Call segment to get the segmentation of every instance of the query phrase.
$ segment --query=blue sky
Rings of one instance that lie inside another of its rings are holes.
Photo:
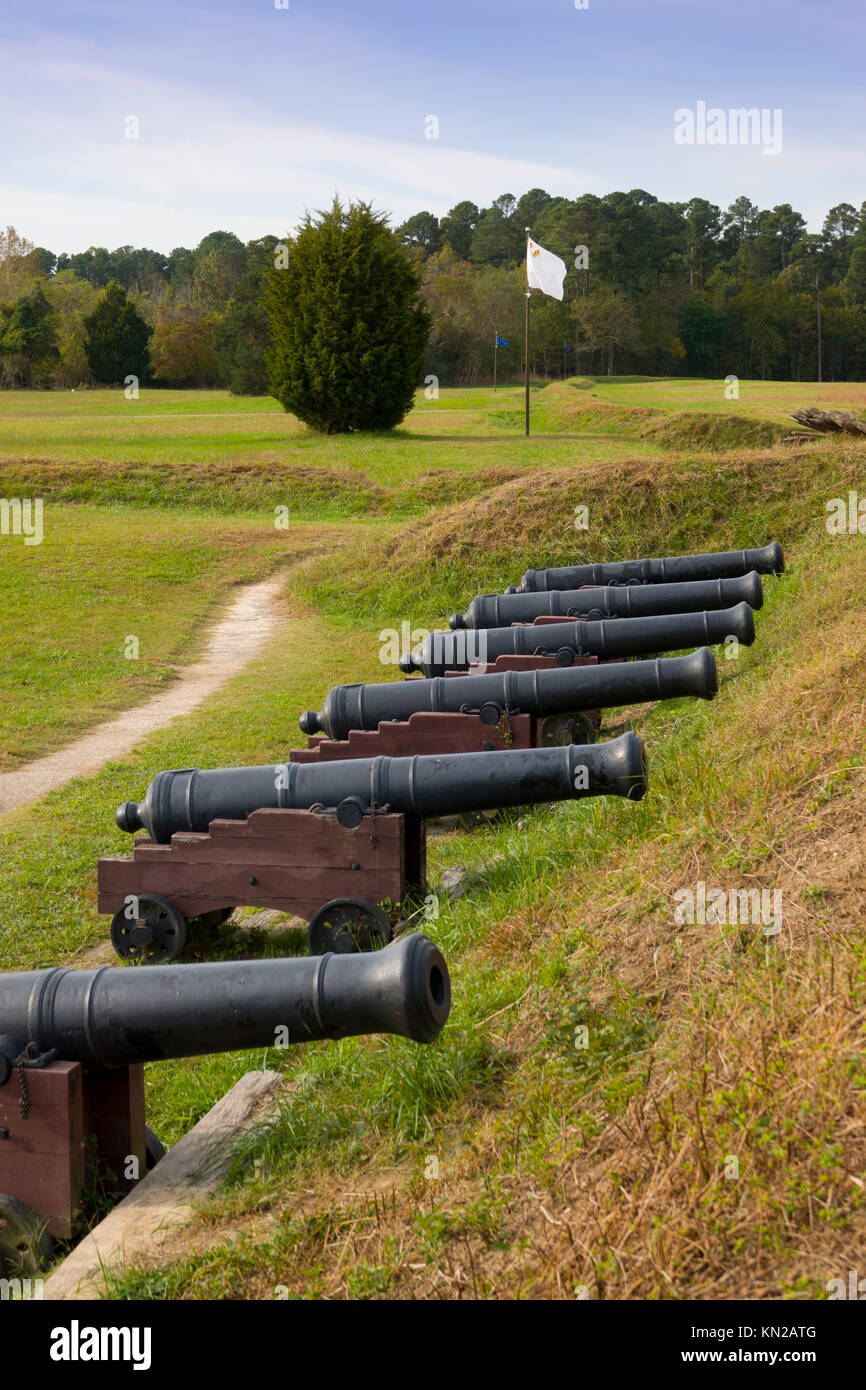
[[[466,197],[482,205],[504,191],[518,194],[535,185],[569,196],[641,187],[664,199],[705,196],[724,207],[743,192],[763,208],[790,201],[817,231],[828,206],[866,200],[866,86],[861,79],[866,11],[857,0],[593,0],[578,11],[573,0],[368,0],[288,0],[288,10],[269,0],[46,1],[4,0],[0,21],[0,76],[4,93],[4,138],[0,154],[0,222],[56,251],[127,243],[164,249],[196,243],[217,226],[247,238],[290,230],[307,207],[322,207],[335,193],[372,200],[399,221],[423,207],[439,214]],[[758,144],[680,145],[673,140],[676,110],[744,107],[782,111],[782,150],[769,156]],[[438,117],[439,139],[424,138],[428,116]],[[124,138],[130,115],[138,119],[138,140]]]

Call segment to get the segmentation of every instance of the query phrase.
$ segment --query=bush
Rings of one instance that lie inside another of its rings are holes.
[[[431,326],[429,313],[419,300],[421,271],[403,249],[397,235],[367,203],[350,203],[345,212],[336,198],[331,209],[313,221],[308,214],[296,238],[289,242],[284,266],[279,256],[267,276],[264,301],[274,342],[266,360],[271,394],[300,419],[324,433],[389,430],[399,424],[412,406],[414,391],[421,379],[424,352]]]

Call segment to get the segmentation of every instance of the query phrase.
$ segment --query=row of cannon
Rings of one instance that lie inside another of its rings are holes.
[[[596,744],[602,709],[689,697],[711,700],[718,690],[717,666],[709,645],[754,642],[754,613],[763,603],[762,575],[783,571],[782,549],[775,543],[749,551],[527,572],[518,588],[501,595],[479,595],[447,630],[435,631],[402,660],[403,680],[335,686],[319,711],[308,710],[298,720],[309,746],[290,751],[284,763],[242,768],[169,770],[156,774],[141,803],[127,802],[117,810],[116,823],[125,833],[146,832],[130,856],[105,856],[99,864],[99,910],[112,913],[111,940],[122,958],[171,960],[182,952],[190,935],[216,924],[239,905],[281,909],[307,919],[309,952],[356,951],[387,943],[409,905],[426,897],[424,826],[427,819],[599,795],[640,798],[648,785],[643,747],[634,734]],[[658,655],[692,646],[697,649],[679,657]]]
[[[427,819],[609,795],[638,800],[649,785],[644,744],[633,732],[596,742],[602,710],[682,697],[713,698],[719,685],[711,644],[754,641],[754,612],[763,602],[761,575],[782,573],[782,549],[776,543],[757,550],[531,571],[503,595],[481,595],[402,660],[404,680],[334,687],[319,710],[299,719],[309,743],[277,764],[241,768],[164,770],[156,774],[140,802],[126,802],[115,814],[120,830],[138,835],[131,854],[103,856],[98,865],[98,907],[112,916],[110,937],[119,956],[142,967],[133,971],[52,969],[0,975],[0,1268],[28,1270],[45,1257],[46,1236],[70,1236],[84,1183],[94,1176],[81,1154],[83,1134],[95,1134],[94,1162],[101,1172],[127,1173],[129,1155],[153,1161],[144,1121],[142,1063],[245,1048],[358,1034],[393,1033],[424,1044],[435,1040],[450,1014],[451,988],[447,963],[434,943],[411,927],[427,897],[425,824]],[[307,921],[308,958],[170,965],[190,941],[224,920],[238,906],[273,907]],[[694,646],[688,656],[662,656]]]

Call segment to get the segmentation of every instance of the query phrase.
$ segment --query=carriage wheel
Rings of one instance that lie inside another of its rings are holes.
[[[123,959],[135,961],[147,958],[151,964],[170,961],[181,953],[186,943],[186,923],[182,913],[171,902],[156,895],[137,895],[134,903],[126,905],[115,912],[110,926],[110,940],[117,954]],[[137,910],[137,916],[126,915]]]
[[[369,900],[346,898],[332,900],[317,911],[310,920],[308,928],[308,947],[310,955],[321,955],[327,952],[348,953],[381,949],[393,938],[393,926],[383,909]]]
[[[569,714],[551,715],[542,720],[540,728],[540,747],[592,744],[595,740],[595,729],[587,714],[580,712],[574,712]]]

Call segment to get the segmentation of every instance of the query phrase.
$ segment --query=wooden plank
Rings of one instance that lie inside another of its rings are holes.
[[[245,821],[213,822],[210,835],[178,835],[161,858],[105,856],[98,865],[98,904],[101,914],[117,911],[128,896],[153,894],[170,899],[187,917],[227,906],[252,906],[273,908],[308,918],[319,906],[338,896],[400,901],[406,892],[405,819],[401,814],[368,815],[355,830],[340,826],[334,815],[312,815],[309,811],[264,809],[255,812]],[[420,855],[414,850],[413,870]]]
[[[517,715],[511,717],[512,736],[510,742],[500,728],[484,725],[476,715],[427,711],[419,711],[410,716],[409,720],[380,722],[377,731],[351,731],[347,740],[322,742],[313,750],[293,750],[289,759],[302,762],[329,761],[371,755],[403,756],[426,755],[435,756],[458,752],[501,751],[511,748],[534,746],[531,716]],[[358,740],[362,737],[370,741],[361,745]],[[466,675],[465,671],[450,674]]]
[[[84,1174],[84,1145],[81,1065],[76,1063],[56,1062],[44,1068],[28,1070],[26,1074],[31,1109],[26,1120],[19,1113],[19,1090],[16,1077],[0,1090],[0,1122],[8,1128],[9,1136],[0,1143],[0,1189],[30,1206],[44,1220],[51,1235],[65,1239],[71,1235],[74,1214],[79,1204]]]
[[[103,1292],[102,1270],[115,1270],[135,1260],[158,1258],[161,1246],[194,1218],[194,1204],[214,1196],[235,1153],[238,1136],[276,1112],[280,1094],[286,1085],[284,1074],[273,1071],[247,1072],[198,1123],[73,1250],[45,1282],[43,1298],[56,1301],[100,1298]]]
[[[108,1187],[123,1192],[130,1191],[136,1181],[125,1176],[130,1157],[138,1160],[138,1178],[146,1171],[144,1099],[144,1067],[140,1064],[112,1068],[86,1067],[83,1076],[83,1102],[85,1135],[94,1137],[100,1179]],[[109,1170],[116,1176],[112,1184],[105,1171]],[[89,1148],[88,1159],[94,1156]]]
[[[331,866],[302,869],[272,864],[255,865],[255,874],[248,873],[249,867],[205,862],[200,864],[176,862],[161,866],[158,877],[142,869],[137,875],[132,864],[123,895],[100,894],[105,901],[117,899],[117,911],[128,894],[144,896],[149,893],[168,898],[181,908],[181,900],[192,896],[222,901],[236,905],[270,906],[282,901],[294,903],[297,899],[326,901],[336,896],[364,896],[376,900],[393,894],[403,881],[401,866],[352,869],[348,866]]]
[[[494,674],[507,671],[528,671],[557,668],[559,664],[555,657],[527,654],[503,654],[498,657],[493,665],[472,663],[467,670],[445,671],[446,676],[459,676],[469,674]]]

